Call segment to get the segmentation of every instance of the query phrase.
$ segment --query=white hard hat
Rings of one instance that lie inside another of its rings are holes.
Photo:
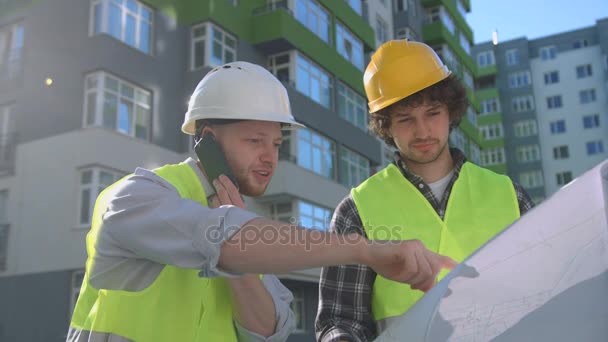
[[[293,128],[306,127],[295,120],[291,112],[287,91],[280,81],[266,69],[258,65],[240,61],[226,64],[211,70],[199,83],[191,96],[182,129],[185,134],[195,135],[195,121],[202,119],[222,119],[270,121],[283,123]]]

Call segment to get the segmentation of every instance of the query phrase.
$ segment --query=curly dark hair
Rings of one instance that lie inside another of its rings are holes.
[[[412,107],[416,107],[427,102],[433,102],[437,101],[446,105],[450,116],[450,131],[459,125],[468,105],[465,88],[459,80],[452,74],[445,79],[431,86],[409,96],[393,104],[374,113],[371,113],[369,117],[369,129],[382,139],[387,145],[397,148],[390,134],[389,130],[391,123],[391,116],[395,108]]]

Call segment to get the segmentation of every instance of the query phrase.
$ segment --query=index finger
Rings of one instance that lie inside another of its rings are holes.
[[[447,256],[442,256],[441,261],[441,267],[445,269],[451,270],[458,265],[458,262],[451,258]]]

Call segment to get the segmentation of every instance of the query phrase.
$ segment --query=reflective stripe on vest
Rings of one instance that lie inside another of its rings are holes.
[[[137,292],[95,289],[90,285],[88,278],[94,262],[96,241],[98,237],[102,214],[106,208],[108,199],[112,197],[116,183],[101,193],[95,205],[91,230],[87,236],[87,250],[88,256],[85,276],[71,322],[71,328],[85,331],[111,333],[135,341],[237,341],[233,320],[231,300],[229,288],[224,278],[202,278],[198,276],[199,271],[166,265],[156,279],[149,287]],[[194,171],[186,162],[174,165],[166,165],[153,171],[174,186],[181,197],[191,199],[206,206],[207,203],[203,187]]]
[[[463,166],[451,192],[443,221],[422,193],[411,184],[393,164],[371,177],[351,192],[368,238],[374,240],[419,240],[429,249],[441,254],[447,255],[460,262],[519,217],[519,206],[513,185],[509,178],[467,162]],[[377,276],[372,289],[372,314],[376,321],[403,314],[423,296],[423,292],[411,289],[409,285],[401,284]],[[443,278],[448,271],[440,272],[439,279]]]

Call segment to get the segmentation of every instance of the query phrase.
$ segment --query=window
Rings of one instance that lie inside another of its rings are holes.
[[[559,81],[559,72],[557,71],[552,71],[544,74],[544,81],[546,85],[551,84],[558,83]]]
[[[79,296],[82,284],[85,274],[85,270],[76,270],[72,272],[71,280],[70,297],[70,317],[71,317]]]
[[[589,103],[597,101],[596,100],[596,94],[595,89],[586,89],[579,92],[579,99],[581,104],[585,104]]]
[[[485,114],[494,113],[500,112],[500,103],[498,98],[489,98],[491,99],[486,99],[481,101],[481,108],[480,113],[481,115]]]
[[[326,208],[320,207],[304,201],[298,201],[299,217],[299,225],[307,228],[325,231],[329,230],[332,212],[332,211]]]
[[[485,140],[489,140],[501,138],[503,137],[503,127],[501,123],[496,124],[480,126],[479,129],[482,135]]]
[[[298,139],[297,146],[297,161],[298,165],[304,168],[330,179],[335,179],[335,154],[336,148],[334,142],[309,129],[299,129],[297,132]]]
[[[330,20],[328,12],[315,1],[313,0],[295,0],[296,4],[295,9],[295,18],[321,39],[327,43],[329,43],[329,26]]]
[[[478,53],[477,58],[477,64],[481,67],[495,65],[495,61],[494,52],[491,50],[487,51],[485,51]]]
[[[337,86],[337,111],[340,116],[357,127],[367,132],[367,110],[365,98],[360,95],[345,85],[338,81]]]
[[[558,120],[556,121],[550,122],[550,130],[552,134],[558,134],[565,133],[566,131],[566,125],[565,120]]]
[[[340,146],[340,183],[349,188],[354,188],[370,176],[370,163],[368,159],[357,153],[343,146]]]
[[[332,90],[332,81],[328,73],[327,73],[297,52],[296,57],[296,89],[318,103],[327,108],[331,108]]]
[[[462,130],[458,127],[454,129],[453,129],[448,138],[449,144],[454,147],[457,148],[462,151],[466,151],[465,150],[466,139]]]
[[[574,49],[578,49],[580,48],[587,47],[589,44],[587,39],[580,39],[575,41],[574,40],[573,47]]]
[[[441,21],[445,27],[452,35],[456,36],[456,27],[453,20],[446,10],[443,6],[438,6],[440,7],[435,7],[426,9],[426,15],[425,20],[427,24],[436,22]]]
[[[555,46],[544,46],[546,47],[541,47],[539,51],[539,54],[542,60],[548,60],[555,59],[557,54],[557,50]]]
[[[12,161],[14,157],[14,152],[16,143],[15,139],[17,134],[15,117],[13,113],[14,109],[14,104],[8,104],[4,105],[0,105],[0,165],[4,162]]]
[[[297,225],[298,223],[294,216],[293,209],[293,202],[281,202],[279,203],[272,203],[270,207],[271,216],[273,220],[284,222],[290,224]]]
[[[20,74],[23,67],[22,51],[24,44],[24,28],[22,23],[17,23],[1,27],[0,28],[0,80],[5,79],[14,79]]]
[[[153,25],[153,12],[150,8],[135,0],[94,0],[92,4],[91,12],[92,24],[90,28],[91,35],[96,35],[104,33],[109,35],[147,54],[151,54],[151,48]]]
[[[290,68],[291,52],[286,52],[275,55],[269,57],[269,70],[282,82],[290,83],[292,80],[292,77],[290,77]]]
[[[79,199],[78,224],[82,226],[90,225],[95,202],[99,194],[106,188],[111,185],[119,179],[125,174],[98,167],[92,167],[90,168],[86,168],[79,171],[80,178],[79,183]]]
[[[534,100],[532,96],[530,95],[525,95],[527,96],[522,96],[516,97],[512,99],[512,108],[514,112],[520,112],[529,111],[534,109]]]
[[[563,146],[554,147],[553,150],[553,155],[554,159],[558,160],[561,159],[565,159],[569,158],[569,149],[567,145],[561,145]]]
[[[290,51],[271,56],[268,59],[269,69],[280,81],[288,83],[295,87],[298,91],[310,98],[312,100],[329,109],[332,109],[332,87],[333,89],[332,79],[329,74],[298,52],[296,51]]]
[[[542,171],[537,170],[535,171],[524,172],[519,174],[519,181],[522,186],[527,189],[542,187],[544,183]]]
[[[480,153],[480,148],[476,143],[472,142],[470,144],[470,155],[468,156],[471,161],[472,162],[479,165],[481,164]]]
[[[530,71],[522,71],[521,72],[517,72],[509,74],[508,79],[509,87],[512,88],[518,88],[530,85],[531,83]]]
[[[484,166],[498,165],[506,163],[504,148],[492,148],[481,151],[481,165]]]
[[[362,15],[362,0],[346,0],[349,5],[357,14]]]
[[[523,146],[519,146],[517,149],[517,158],[520,163],[526,163],[540,160],[540,149],[538,145],[525,145]]]
[[[576,67],[577,80],[578,79],[584,78],[592,76],[592,66],[591,64],[588,64],[584,65],[580,65]]]
[[[547,106],[548,109],[562,108],[562,99],[561,95],[554,95],[556,96],[551,96],[546,98]]]
[[[409,27],[403,27],[405,28],[400,28],[396,30],[396,39],[406,39],[414,41],[418,38],[417,37],[414,31]]]
[[[462,0],[456,0],[457,9],[460,14],[464,17],[466,17],[466,10],[462,2]]]
[[[519,64],[520,60],[520,51],[517,49],[510,49],[505,52],[505,54],[507,65],[513,66]]]
[[[151,118],[151,93],[143,89],[119,79],[105,72],[96,72],[86,77],[85,106],[85,114],[84,127],[101,126],[139,139],[148,140],[149,136],[149,129]]]
[[[1,190],[0,193],[0,271],[6,270],[7,259],[8,245],[10,226],[8,223],[8,190]]]
[[[470,55],[471,51],[471,44],[463,33],[464,32],[460,32],[459,37],[460,44],[467,54],[468,55]],[[457,2],[459,2],[458,0]]]
[[[469,71],[465,69],[462,73],[463,75],[463,81],[466,86],[468,86],[469,89],[472,90],[474,89],[474,83],[473,78]]]
[[[561,172],[556,174],[556,182],[558,186],[562,186],[567,184],[572,181],[572,172],[568,171],[564,172]]]
[[[394,0],[394,6],[398,12],[408,11],[408,1],[406,0]]]
[[[586,143],[587,154],[590,155],[600,154],[604,152],[603,143],[603,141],[599,140],[595,140],[597,141],[591,141]]]
[[[304,290],[300,289],[292,289],[293,299],[291,303],[291,309],[295,316],[295,325],[296,325],[294,333],[299,334],[306,332],[306,315],[305,304],[306,302],[304,296]]]
[[[387,41],[388,39],[388,30],[387,25],[383,18],[377,14],[376,19],[376,39],[377,43],[382,43]]]
[[[460,64],[453,51],[445,44],[435,47],[433,47],[436,52],[442,61],[446,63],[451,71],[456,73],[460,73],[461,68]]]
[[[346,27],[339,23],[337,23],[336,28],[336,47],[339,54],[349,61],[359,69],[363,71],[363,46],[362,42],[353,35]]]
[[[538,131],[537,126],[537,124],[535,120],[523,120],[514,123],[514,135],[519,138],[537,135]]]
[[[205,66],[214,67],[222,65],[236,60],[236,41],[235,37],[227,33],[215,25],[207,22],[193,26],[191,30],[191,69],[195,70]]]
[[[595,128],[600,126],[600,119],[599,114],[596,114],[592,115],[588,115],[583,117],[583,125],[584,129],[590,129]]]

